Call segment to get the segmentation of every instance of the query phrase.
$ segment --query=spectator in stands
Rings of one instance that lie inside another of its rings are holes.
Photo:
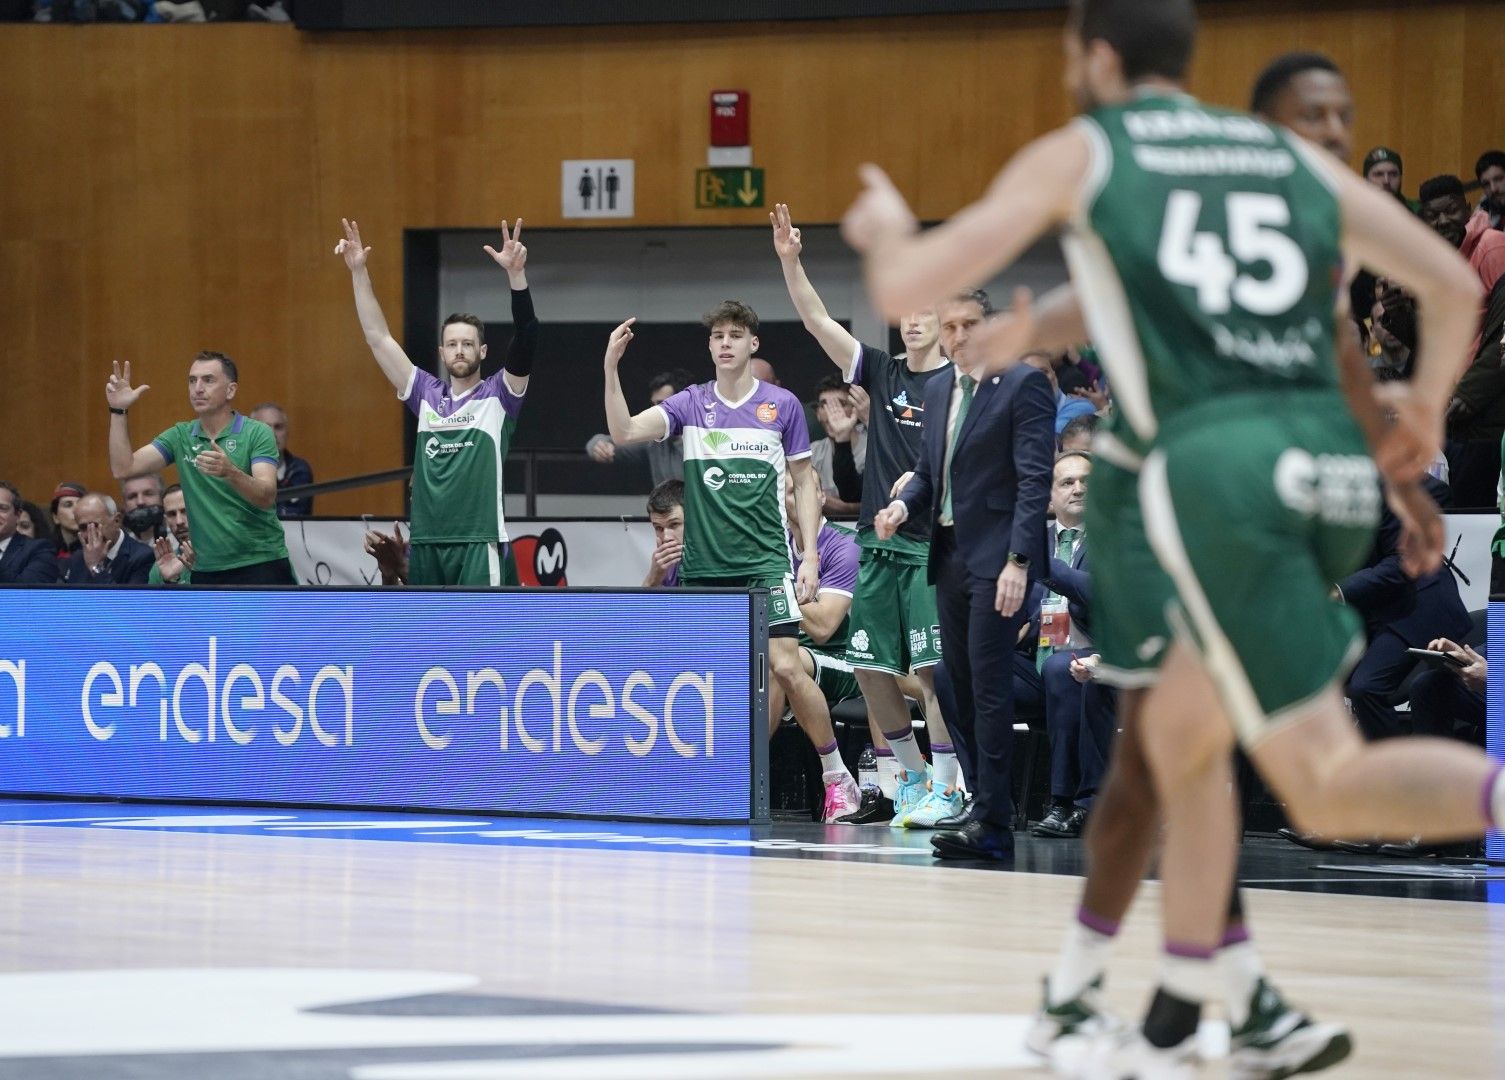
[[[819,476],[824,498],[824,513],[831,517],[855,517],[860,511],[862,466],[865,462],[867,437],[866,426],[860,420],[847,383],[841,374],[832,371],[818,382],[816,415],[825,437],[812,441],[812,464]],[[842,457],[842,466],[838,469],[836,459]]]
[[[150,547],[159,536],[165,535],[163,504],[164,483],[161,473],[151,473],[142,476],[129,478],[121,482],[121,503],[123,510],[124,528],[133,538]]]
[[[1478,210],[1488,215],[1491,228],[1500,229],[1502,216],[1505,212],[1505,150],[1494,149],[1485,152],[1476,162],[1476,177],[1482,187],[1483,195]]]
[[[1069,373],[1073,390],[1084,389],[1087,384],[1086,380],[1074,366],[1067,364],[1059,354],[1044,352],[1032,352],[1021,358],[1024,363],[1044,373],[1049,381],[1056,407],[1054,430],[1058,438],[1067,424],[1076,417],[1096,413],[1096,408],[1086,397],[1064,393],[1057,368],[1061,364]]]
[[[1094,414],[1075,417],[1061,430],[1059,438],[1059,448],[1061,453],[1072,451],[1090,452],[1092,448],[1092,440],[1101,422],[1100,417]]]
[[[1404,572],[1398,547],[1401,531],[1399,519],[1385,506],[1371,555],[1366,566],[1343,580],[1337,587],[1338,597],[1356,611],[1364,621],[1367,641],[1366,651],[1348,679],[1346,691],[1362,733],[1371,740],[1404,733],[1402,721],[1390,701],[1415,664],[1407,649],[1425,647],[1428,641],[1441,637],[1456,639],[1466,635],[1471,624],[1450,568],[1445,565],[1437,572],[1415,581]],[[1449,502],[1446,485],[1427,477],[1423,482],[1441,506]]]
[[[677,435],[662,442],[617,446],[607,433],[592,435],[585,448],[591,460],[603,464],[645,463],[655,487],[682,474],[683,466],[682,438]],[[650,404],[657,405],[693,383],[693,376],[681,369],[673,369],[655,375],[648,384]]]
[[[668,479],[656,485],[648,498],[647,513],[655,534],[655,546],[643,585],[647,587],[678,587],[678,576],[683,550],[684,516],[684,486],[681,479]]]
[[[1448,410],[1449,474],[1455,504],[1461,508],[1476,508],[1494,505],[1500,469],[1498,448],[1505,431],[1505,366],[1501,360],[1500,340],[1505,328],[1505,272],[1505,235],[1489,228],[1485,214],[1470,215],[1461,179],[1448,175],[1431,178],[1421,187],[1422,219],[1469,260],[1483,287],[1485,300],[1481,331],[1468,367],[1458,385]]]
[[[23,500],[20,504],[17,533],[30,539],[40,539],[49,544],[52,550],[56,549],[55,536],[47,515],[37,504]]]
[[[1460,738],[1483,745],[1486,719],[1487,659],[1467,644],[1459,645],[1444,636],[1429,642],[1425,648],[1457,657],[1465,666],[1432,667],[1422,671],[1410,684],[1413,734]]]
[[[181,485],[175,484],[166,489],[163,495],[164,520],[169,536],[154,537],[152,544],[155,561],[148,578],[148,584],[178,584],[187,585],[192,583],[192,569],[197,560],[191,544],[186,502]]]
[[[1106,765],[1114,724],[1113,691],[1090,678],[1095,662],[1090,643],[1091,591],[1083,517],[1092,462],[1089,454],[1074,450],[1058,457],[1052,479],[1050,543],[1053,554],[1047,579],[1037,586],[1032,597],[1037,606],[1039,634],[1035,663],[1042,682],[1051,757],[1051,805],[1045,817],[1032,828],[1034,836],[1079,837]]]
[[[46,584],[56,583],[59,576],[59,565],[50,544],[46,540],[29,538],[19,534],[17,530],[22,501],[18,490],[10,484],[0,480],[0,583],[10,584],[17,583]]]
[[[130,537],[123,528],[123,516],[113,498],[107,494],[92,492],[80,499],[74,509],[80,533],[80,548],[70,559],[64,581],[72,585],[105,585],[146,584],[155,560],[152,549]]]
[[[1413,202],[1405,198],[1402,192],[1403,172],[1403,163],[1400,155],[1394,150],[1384,147],[1374,147],[1365,157],[1363,164],[1363,175],[1366,180],[1391,194],[1415,211],[1418,206]]]
[[[270,427],[275,439],[278,457],[277,468],[277,485],[279,490],[311,484],[315,481],[309,461],[290,453],[287,448],[288,420],[286,412],[277,403],[267,402],[255,407],[250,415]],[[291,499],[279,499],[276,507],[278,518],[298,518],[312,516],[314,497],[310,495]]]
[[[75,482],[62,482],[57,485],[51,498],[50,509],[57,540],[57,558],[64,565],[79,546],[78,530],[74,512],[77,502],[88,491],[83,485]]]

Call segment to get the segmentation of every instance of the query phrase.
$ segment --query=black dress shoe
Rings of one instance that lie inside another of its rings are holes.
[[[979,821],[973,821],[958,830],[939,832],[932,836],[931,841],[936,857],[955,860],[981,860],[1004,861],[1011,860],[1014,854],[1014,839],[1012,831]]]
[[[1050,812],[1029,827],[1029,831],[1036,836],[1075,836],[1077,833],[1067,832],[1074,807],[1063,803],[1058,803],[1050,808]]]
[[[975,800],[969,795],[965,800],[962,810],[957,813],[938,820],[935,827],[944,830],[959,830],[974,820],[973,811]]]
[[[1332,849],[1352,854],[1367,855],[1376,855],[1380,853],[1381,841],[1376,838],[1362,841],[1350,840],[1339,840],[1332,843]]]
[[[1081,821],[1085,819],[1085,813],[1078,814],[1077,808],[1067,804],[1056,804],[1051,807],[1046,816],[1031,827],[1031,833],[1036,836],[1050,838],[1068,838],[1080,835]]]
[[[892,801],[875,788],[862,788],[860,805],[857,810],[837,819],[838,824],[861,824],[880,823],[887,824],[894,816],[894,807]]]

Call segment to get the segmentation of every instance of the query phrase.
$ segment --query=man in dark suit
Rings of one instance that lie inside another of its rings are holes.
[[[1039,626],[1036,662],[1042,686],[1051,757],[1051,806],[1046,816],[1031,829],[1039,837],[1079,837],[1105,768],[1116,718],[1113,690],[1093,679],[1096,661],[1090,641],[1092,593],[1083,518],[1092,463],[1088,453],[1073,450],[1057,457],[1052,485],[1051,510],[1055,517],[1047,541],[1053,552],[1047,578],[1032,589],[1031,606]]]
[[[25,583],[48,584],[57,582],[59,565],[51,543],[45,540],[35,540],[19,534],[17,530],[21,500],[18,490],[8,483],[0,481],[0,584]]]
[[[981,291],[955,298],[938,306],[943,344],[955,367],[934,376],[925,386],[925,415],[945,420],[925,425],[919,463],[897,498],[874,521],[880,538],[890,535],[911,514],[930,509],[935,523],[927,574],[936,589],[945,660],[957,703],[956,717],[947,720],[972,763],[974,802],[959,830],[938,832],[931,840],[938,857],[1007,859],[1013,854],[1011,772],[1013,735],[1012,654],[1028,614],[1025,603],[1031,583],[1045,574],[1049,557],[1045,525],[1053,465],[1055,403],[1046,376],[1022,363],[978,383],[979,359],[969,353],[970,337],[992,309]]]
[[[1364,619],[1367,642],[1365,653],[1349,678],[1346,691],[1363,734],[1371,740],[1405,733],[1401,718],[1388,701],[1415,665],[1415,659],[1406,652],[1410,648],[1425,648],[1436,638],[1463,639],[1472,625],[1449,566],[1414,582],[1402,569],[1398,545],[1402,526],[1387,506],[1383,512],[1373,551],[1367,565],[1339,583],[1340,597]],[[1440,506],[1447,506],[1451,499],[1446,483],[1427,477],[1427,491]]]
[[[123,518],[113,498],[106,494],[93,492],[80,499],[75,508],[81,544],[69,561],[64,581],[71,585],[101,585],[146,584],[155,559],[152,549],[126,534],[122,527]]]

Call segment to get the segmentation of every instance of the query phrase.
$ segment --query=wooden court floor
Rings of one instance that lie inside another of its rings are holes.
[[[897,865],[656,850],[380,842],[358,839],[0,825],[0,1077],[33,1080],[154,1078],[424,1080],[722,1077],[998,1077],[1034,1071],[1018,1042],[1080,885],[1076,877],[935,869],[920,861]],[[1255,936],[1284,990],[1311,1010],[1352,1024],[1359,1052],[1336,1076],[1405,1078],[1505,1076],[1505,909],[1495,904],[1259,891],[1248,899]],[[1117,950],[1109,997],[1136,1012],[1146,994],[1157,936],[1154,885],[1147,887]]]

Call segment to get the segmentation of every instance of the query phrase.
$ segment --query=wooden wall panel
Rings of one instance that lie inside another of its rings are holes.
[[[836,221],[850,198],[858,162],[885,163],[925,217],[942,217],[975,196],[1007,155],[1070,114],[1059,76],[1060,18],[1056,13],[856,22],[317,35],[260,25],[0,29],[0,327],[6,365],[0,472],[36,499],[64,476],[107,487],[103,382],[111,359],[130,358],[154,389],[131,418],[138,443],[185,414],[185,362],[198,347],[224,348],[242,364],[244,404],[276,398],[293,412],[293,442],[326,479],[401,464],[401,414],[365,350],[352,312],[347,275],[331,252],[341,214],[357,217],[371,245],[377,289],[400,337],[402,229],[477,226],[520,214],[536,226],[559,226],[558,161],[571,157],[634,157],[638,163],[638,225],[711,225],[762,220],[762,211],[695,211],[692,170],[703,162],[708,91],[733,86],[750,90],[756,163],[767,169],[771,198],[790,201],[803,222]],[[1360,148],[1384,141],[1406,155],[1408,190],[1436,171],[1467,171],[1482,148],[1505,141],[1505,6],[1487,1],[1356,0],[1314,11],[1309,3],[1249,1],[1207,6],[1193,89],[1211,101],[1244,104],[1252,76],[1273,54],[1297,47],[1326,50],[1350,73],[1358,100]],[[393,488],[325,498],[324,512],[394,511],[400,492]]]

